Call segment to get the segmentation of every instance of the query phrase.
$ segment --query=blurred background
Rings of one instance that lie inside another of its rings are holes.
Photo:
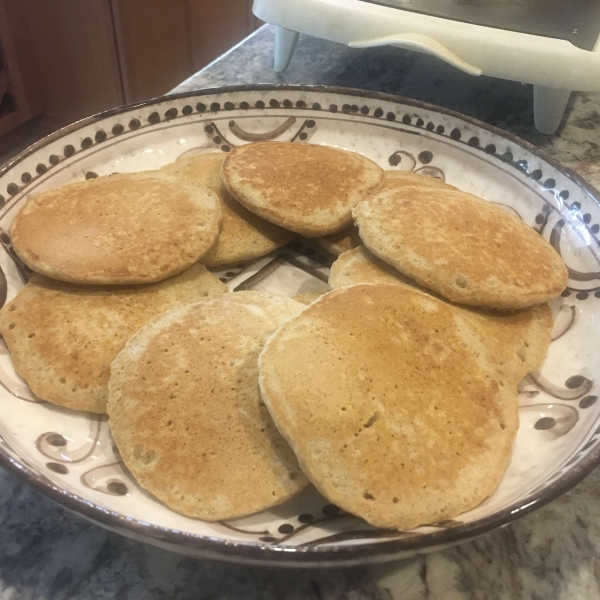
[[[252,0],[0,0],[0,164],[16,152],[45,135],[73,121],[103,110],[163,94],[209,63],[255,30],[261,24],[251,12]]]

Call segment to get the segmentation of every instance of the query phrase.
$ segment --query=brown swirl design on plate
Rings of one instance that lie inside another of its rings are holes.
[[[581,375],[570,376],[566,381],[564,388],[556,385],[551,382],[539,372],[534,372],[526,376],[532,383],[542,391],[558,399],[567,400],[575,400],[584,396],[590,392],[593,386],[593,381]]]
[[[47,432],[40,435],[36,441],[36,449],[43,455],[51,459],[64,463],[78,463],[84,461],[92,455],[97,446],[101,431],[102,425],[107,420],[105,416],[101,415],[91,415],[89,419],[89,431],[87,439],[84,443],[74,448],[68,448],[68,440],[61,434],[54,432]]]
[[[576,322],[578,317],[578,309],[573,305],[568,305],[564,304],[559,307],[559,312],[555,320],[554,328],[553,328],[551,341],[555,341],[559,339],[572,329]]]
[[[296,121],[296,117],[289,117],[279,126],[271,131],[258,133],[245,131],[242,127],[233,120],[229,121],[229,129],[236,137],[244,141],[253,142],[273,140],[281,136],[293,126]]]
[[[519,406],[519,410],[523,412],[531,412],[544,414],[544,416],[537,419],[534,425],[534,429],[541,431],[551,431],[554,436],[560,437],[568,433],[576,424],[579,420],[579,411],[570,405],[559,403],[551,404],[528,404]]]
[[[80,480],[82,484],[90,489],[113,496],[125,496],[129,494],[129,490],[125,481],[128,477],[123,463],[118,461],[92,468],[81,475]]]

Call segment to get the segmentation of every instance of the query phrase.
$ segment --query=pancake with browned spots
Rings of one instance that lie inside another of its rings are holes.
[[[174,306],[197,301],[208,295],[226,293],[228,288],[202,266],[197,264],[178,275],[155,284],[122,287],[79,286],[61,282],[36,274],[30,281],[0,313],[0,331],[9,349],[15,370],[24,378],[33,392],[40,398],[64,407],[97,413],[105,413],[110,364],[132,334],[144,324]]]
[[[265,219],[282,227],[309,237],[317,237],[341,231],[352,222],[351,210],[358,202],[383,185],[384,171],[372,161],[359,154],[326,146],[286,142],[260,142],[237,147],[227,157],[222,168],[222,180],[231,194],[249,210]]]
[[[545,302],[560,295],[567,285],[567,269],[561,257],[547,241],[523,221],[490,202],[448,186],[443,189],[405,189],[401,188],[385,189],[369,197],[354,208],[353,214],[365,246],[375,255],[421,285],[456,303],[499,309],[518,309]]]
[[[108,410],[113,436],[123,460],[141,486],[176,511],[187,516],[213,521],[247,515],[283,502],[305,488],[308,483],[292,451],[277,430],[260,396],[258,385],[258,356],[266,338],[286,319],[297,313],[304,306],[290,299],[261,292],[238,292],[173,310],[136,333],[112,364]]]
[[[15,217],[11,229],[13,246],[20,258],[35,271],[58,280],[82,284],[118,285],[156,282],[181,272],[199,260],[217,240],[221,219],[220,203],[215,194],[206,188],[190,185],[159,172],[147,172],[118,174],[74,183],[31,197]]]
[[[495,333],[463,310],[420,292],[396,285],[370,284],[341,288],[328,293],[281,326],[268,341],[259,359],[261,393],[277,426],[293,448],[305,473],[323,495],[335,504],[377,526],[403,530],[452,518],[478,505],[495,491],[508,464],[519,423],[517,384],[523,374],[523,361],[489,335]]]

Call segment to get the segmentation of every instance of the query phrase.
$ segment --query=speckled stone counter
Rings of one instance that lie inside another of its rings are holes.
[[[120,599],[163,598],[205,600],[264,600],[279,599],[308,600],[360,599],[403,600],[547,600],[600,600],[600,469],[571,492],[535,513],[475,541],[425,557],[418,557],[402,563],[341,571],[290,571],[236,566],[193,560],[135,542],[104,530],[59,507],[0,470],[0,600],[116,598]],[[178,87],[175,91],[248,83],[273,82],[329,84],[389,92],[435,103],[467,114],[510,131],[538,145],[600,188],[600,94],[573,94],[564,124],[555,137],[538,135],[533,126],[531,86],[485,78],[472,78],[432,58],[391,48],[357,50],[302,36],[288,72],[277,76],[272,70],[273,29],[267,26],[238,47]]]

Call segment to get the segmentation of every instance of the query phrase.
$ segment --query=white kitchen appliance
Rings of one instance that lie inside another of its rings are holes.
[[[535,125],[541,133],[554,134],[561,122],[571,91],[600,91],[600,0],[376,0],[255,0],[253,10],[257,17],[276,26],[275,71],[282,72],[289,66],[300,32],[359,48],[389,45],[431,54],[473,76],[484,75],[533,84]]]

